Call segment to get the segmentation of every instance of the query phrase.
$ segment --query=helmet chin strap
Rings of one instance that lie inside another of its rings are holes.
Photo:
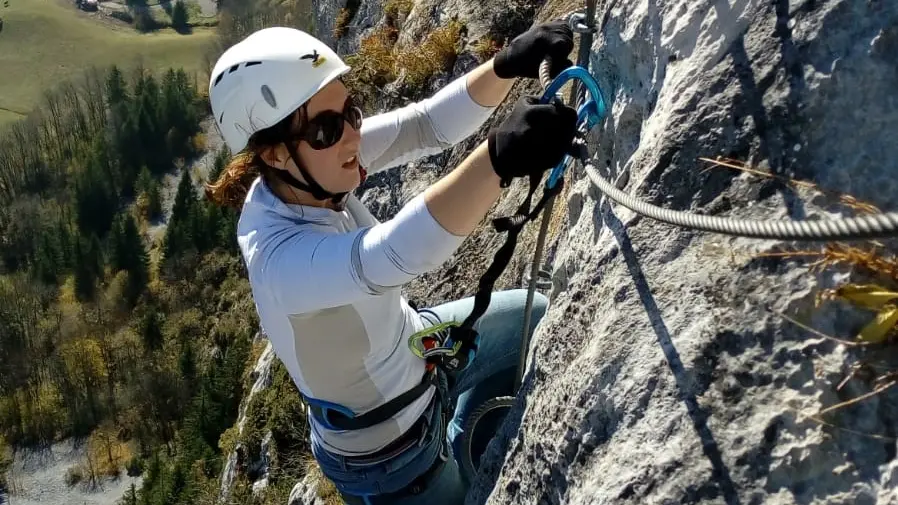
[[[275,169],[275,174],[285,183],[296,188],[309,193],[317,200],[325,200],[329,199],[335,204],[339,204],[349,192],[333,193],[326,190],[319,184],[315,180],[302,164],[298,162],[299,157],[295,150],[294,146],[289,142],[284,142],[287,148],[290,156],[304,178],[309,183],[305,183],[297,179],[286,170],[279,169]]]

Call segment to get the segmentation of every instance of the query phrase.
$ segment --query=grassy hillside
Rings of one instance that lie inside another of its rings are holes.
[[[94,65],[104,68],[111,64],[127,67],[141,60],[147,68],[160,72],[170,67],[183,68],[189,73],[202,70],[204,63],[203,55],[216,34],[213,29],[196,28],[191,35],[182,35],[168,29],[146,34],[139,33],[133,27],[114,23],[98,14],[81,12],[64,0],[9,0],[8,8],[0,1],[0,15],[5,23],[0,34],[0,127],[30,111],[39,103],[43,91],[59,82],[80,75],[84,67]]]

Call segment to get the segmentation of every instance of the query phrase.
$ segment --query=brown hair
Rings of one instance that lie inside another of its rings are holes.
[[[261,153],[266,148],[273,147],[287,140],[295,131],[299,130],[300,125],[296,124],[297,112],[305,107],[304,105],[274,125],[256,132],[250,137],[244,150],[234,155],[222,171],[215,182],[206,184],[205,195],[216,205],[241,209],[249,189],[254,180],[260,175],[267,178],[273,169],[262,160]]]

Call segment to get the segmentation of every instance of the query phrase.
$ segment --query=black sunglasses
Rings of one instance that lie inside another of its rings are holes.
[[[342,113],[329,110],[318,113],[315,117],[303,122],[304,124],[298,136],[299,140],[305,140],[314,150],[320,150],[328,148],[336,144],[343,136],[345,123],[348,122],[354,129],[359,130],[362,124],[363,114],[360,108],[355,105],[351,96],[346,99]],[[304,115],[308,113],[304,110]]]

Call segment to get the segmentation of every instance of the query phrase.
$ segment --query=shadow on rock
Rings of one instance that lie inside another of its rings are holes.
[[[709,413],[700,407],[692,387],[692,382],[673,343],[669,332],[640,265],[637,254],[634,250],[628,234],[623,224],[614,214],[609,202],[606,198],[602,204],[605,223],[616,238],[640,299],[645,308],[650,322],[680,391],[680,396],[686,407],[696,432],[701,441],[703,451],[710,461],[713,469],[713,477],[724,497],[727,505],[735,505],[740,503],[730,472],[724,461],[719,447],[707,423]]]

